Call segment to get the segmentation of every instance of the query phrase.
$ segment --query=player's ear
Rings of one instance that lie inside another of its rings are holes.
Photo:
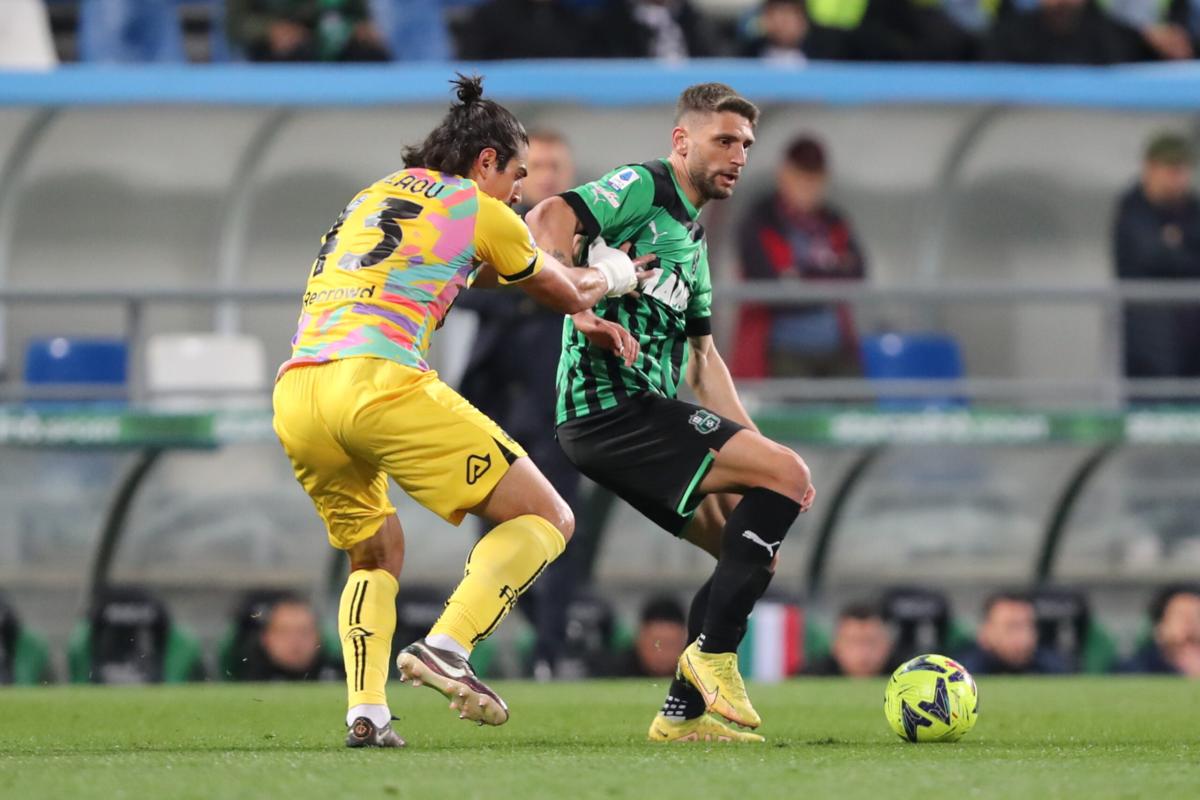
[[[672,136],[673,148],[675,152],[682,156],[686,156],[688,151],[689,143],[689,138],[687,130],[682,127],[678,126],[673,129]]]
[[[476,167],[481,176],[486,177],[497,170],[498,156],[497,152],[494,148],[488,147],[481,150],[476,160]]]

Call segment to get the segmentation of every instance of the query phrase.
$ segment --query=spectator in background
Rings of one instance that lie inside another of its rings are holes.
[[[1139,57],[1145,60],[1186,60],[1194,57],[1194,46],[1189,29],[1193,9],[1191,0],[1111,0],[1108,9],[1114,18],[1136,32],[1141,41]]]
[[[598,55],[625,58],[651,58],[664,61],[681,61],[686,59],[716,55],[717,50],[715,36],[703,14],[688,0],[613,0],[604,5],[594,27],[600,43]]]
[[[674,597],[662,596],[650,600],[642,607],[638,630],[631,650],[627,652],[621,660],[618,673],[618,677],[670,677],[675,675],[679,658],[689,642],[685,610]]]
[[[1112,19],[1093,0],[1039,0],[1036,9],[1001,15],[983,48],[983,60],[1032,64],[1061,64],[1106,65],[1132,60],[1135,56],[1132,32]]]
[[[739,231],[739,253],[744,279],[760,281],[861,281],[866,274],[866,262],[847,217],[826,201],[830,167],[822,144],[812,136],[802,135],[791,142],[776,175],[776,189],[753,204]],[[851,309],[842,305],[813,303],[793,306],[745,307],[739,326],[738,351],[731,363],[737,375],[744,377],[781,376],[852,376],[861,373]]]
[[[574,58],[592,55],[593,46],[589,42],[592,38],[578,10],[567,0],[490,0],[475,10],[459,37],[459,54],[461,58],[483,60],[506,59]]]
[[[231,42],[242,51],[249,60],[267,62],[354,61],[386,61],[388,53],[379,32],[370,17],[367,0],[228,0],[227,25]]]
[[[871,0],[860,25],[862,46],[874,60],[931,61],[971,61],[977,58],[982,43],[981,37],[989,25],[992,7],[983,0]]]
[[[1114,251],[1117,277],[1122,280],[1200,279],[1200,202],[1192,187],[1192,165],[1196,155],[1187,139],[1169,132],[1154,136],[1145,150],[1140,180],[1120,198],[1114,226]],[[1200,377],[1200,308],[1183,305],[1131,303],[1126,306],[1124,324],[1125,375],[1132,378]]]
[[[244,681],[296,681],[336,679],[342,677],[334,658],[323,651],[316,615],[308,603],[296,597],[283,597],[271,606],[256,646],[251,648],[245,664],[239,665],[235,677]]]
[[[892,637],[879,609],[871,604],[857,603],[844,606],[839,615],[830,654],[826,657],[810,664],[804,669],[803,674],[813,676],[878,677],[889,673],[889,659],[892,649]]]
[[[180,63],[186,61],[182,32],[176,0],[81,0],[79,12],[79,49],[81,61],[103,63]]]
[[[502,289],[461,292],[456,304],[478,314],[479,325],[460,390],[464,397],[524,444],[531,458],[571,509],[579,509],[580,472],[569,461],[555,437],[556,376],[561,345],[563,316],[535,304],[525,293]],[[580,518],[573,538],[576,544],[548,567],[545,575],[522,599],[519,607],[531,620],[537,633],[533,657],[534,676],[543,679],[555,676],[564,647],[567,610],[583,577],[589,532]],[[575,186],[575,170],[571,147],[557,130],[534,130],[529,133],[529,147],[526,161],[527,175],[521,182],[521,196],[516,209],[522,215],[540,201]]]
[[[4,13],[0,15],[0,69],[49,69],[57,66],[58,60],[53,41],[46,9],[41,0],[7,0],[4,7]]]
[[[853,54],[850,37],[846,32],[816,24],[807,15],[804,0],[765,0],[747,28],[747,38],[740,48],[740,56],[764,59],[768,61],[802,63],[808,60],[830,60],[851,58]]]
[[[1200,585],[1173,585],[1162,590],[1154,599],[1150,608],[1150,615],[1154,625],[1153,638],[1119,669],[1124,672],[1181,675],[1191,678],[1200,678]]]
[[[979,629],[975,646],[957,658],[968,671],[976,675],[993,674],[1059,674],[1067,672],[1067,666],[1054,650],[1038,647],[1035,610],[1032,600],[1024,593],[1007,591],[994,594],[987,599],[984,606],[984,619]]]

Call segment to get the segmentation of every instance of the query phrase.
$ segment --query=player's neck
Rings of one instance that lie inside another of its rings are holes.
[[[676,181],[680,189],[698,213],[707,200],[694,184],[684,162],[683,157],[673,151],[668,157],[668,161],[674,173]]]

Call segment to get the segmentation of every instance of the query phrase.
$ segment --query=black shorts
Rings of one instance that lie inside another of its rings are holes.
[[[652,521],[677,537],[681,534],[703,498],[696,489],[711,467],[714,456],[743,426],[696,405],[650,393],[632,396],[613,408],[570,420],[558,426],[557,435],[565,454],[585,476],[612,491]]]

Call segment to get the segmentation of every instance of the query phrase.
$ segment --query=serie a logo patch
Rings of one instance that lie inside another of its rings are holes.
[[[691,415],[688,421],[700,434],[705,435],[709,434],[715,431],[719,428],[721,421],[720,417],[712,413],[705,410],[698,410]]]

